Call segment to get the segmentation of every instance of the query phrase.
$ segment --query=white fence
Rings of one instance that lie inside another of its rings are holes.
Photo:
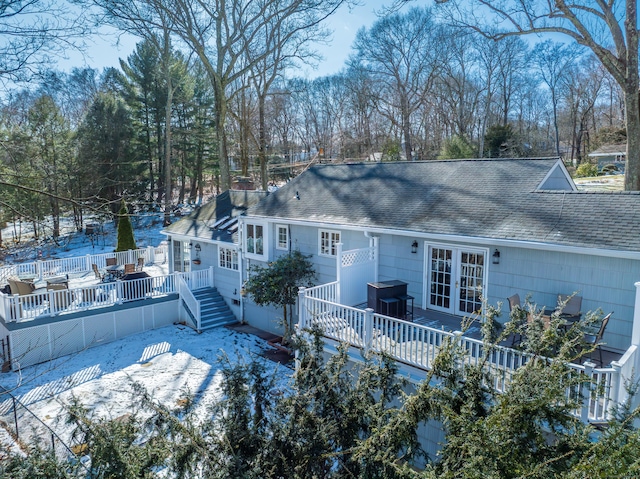
[[[131,280],[100,283],[92,285],[27,295],[7,295],[0,293],[0,314],[6,322],[17,322],[31,320],[38,318],[111,306],[125,302],[142,300],[162,296],[173,293],[178,293],[177,279],[180,278],[192,290],[213,286],[213,268],[185,273],[177,273],[161,276],[155,276]]]
[[[6,282],[9,277],[14,276],[20,277],[27,276],[41,280],[54,276],[92,271],[92,264],[96,264],[100,269],[105,267],[107,258],[116,258],[117,264],[137,264],[138,258],[143,257],[145,264],[157,264],[166,263],[168,259],[168,248],[165,244],[157,247],[150,246],[146,248],[126,251],[96,254],[89,254],[85,256],[47,260],[11,265],[0,266],[0,283]]]
[[[444,343],[456,341],[467,353],[463,360],[468,364],[476,364],[483,358],[484,348],[482,341],[466,337],[459,332],[453,333],[374,313],[371,309],[363,310],[339,304],[329,299],[332,291],[336,286],[332,283],[312,288],[299,288],[300,328],[319,325],[325,337],[369,351],[385,352],[398,361],[425,370],[431,369],[434,360]],[[566,394],[583,398],[582,408],[574,413],[584,421],[599,422],[609,420],[612,405],[616,404],[624,387],[620,372],[622,367],[618,362],[607,368],[595,368],[595,364],[585,363],[584,365],[570,364],[570,370],[584,378]],[[504,392],[509,385],[516,370],[527,362],[530,358],[527,354],[510,348],[497,346],[491,353],[487,366],[493,384],[489,385],[499,392]],[[632,363],[634,359],[629,357],[628,363]]]

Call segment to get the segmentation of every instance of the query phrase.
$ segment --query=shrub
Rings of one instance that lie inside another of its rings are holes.
[[[598,172],[597,165],[589,163],[583,163],[577,167],[576,172],[576,177],[588,177],[597,176]]]

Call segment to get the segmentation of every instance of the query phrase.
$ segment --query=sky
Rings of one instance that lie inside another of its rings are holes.
[[[363,5],[350,9],[345,6],[341,7],[328,21],[329,28],[334,31],[332,40],[329,45],[318,45],[318,49],[324,58],[317,68],[303,68],[300,73],[304,77],[311,78],[335,74],[343,68],[348,57],[358,29],[372,25],[377,19],[375,11],[379,11],[382,6],[390,4],[390,0],[362,0]],[[67,71],[74,67],[91,67],[100,70],[107,67],[119,67],[119,59],[125,59],[134,51],[138,38],[127,35],[118,35],[118,32],[110,28],[103,28],[103,36],[91,38],[84,60],[80,55],[69,53],[70,58],[58,62],[58,68]]]

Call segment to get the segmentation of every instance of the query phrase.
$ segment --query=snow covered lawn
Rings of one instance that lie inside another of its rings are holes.
[[[169,407],[176,406],[188,393],[194,397],[198,417],[205,417],[207,406],[218,397],[221,375],[220,360],[227,360],[233,364],[240,362],[247,363],[254,359],[265,362],[268,372],[273,372],[284,384],[292,373],[291,369],[263,358],[260,354],[265,348],[270,349],[266,342],[258,337],[221,328],[198,334],[190,328],[180,325],[174,325],[131,336],[44,364],[30,367],[20,372],[0,374],[0,385],[10,391],[37,416],[49,426],[67,443],[72,429],[65,424],[64,406],[75,396],[94,414],[101,417],[116,418],[136,411],[136,399],[131,397],[132,381],[140,383],[160,402]],[[7,424],[13,425],[12,400],[5,395],[0,395],[0,415]],[[37,421],[30,415],[22,413],[19,425],[21,439],[37,425]]]

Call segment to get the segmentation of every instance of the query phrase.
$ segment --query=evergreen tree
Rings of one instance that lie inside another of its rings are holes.
[[[118,230],[116,251],[136,250],[136,245],[133,230],[125,202],[122,199],[121,208],[118,217]]]
[[[293,307],[296,303],[300,286],[310,286],[315,274],[313,264],[309,261],[310,256],[306,256],[297,250],[293,250],[289,254],[281,256],[266,267],[258,265],[252,265],[250,269],[250,276],[244,287],[245,291],[251,295],[255,303],[259,305],[271,305],[283,307],[283,322],[286,339],[290,336],[292,330],[290,322]]]

